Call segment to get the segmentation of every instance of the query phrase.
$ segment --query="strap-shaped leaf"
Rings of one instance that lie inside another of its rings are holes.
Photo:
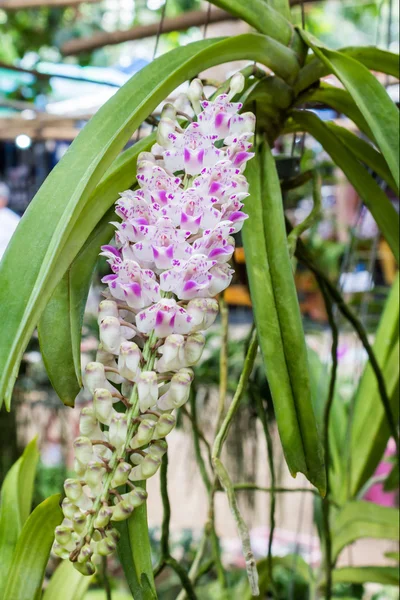
[[[74,401],[81,387],[80,343],[84,312],[94,269],[98,258],[100,246],[110,241],[114,233],[114,227],[108,223],[116,216],[112,208],[106,214],[89,237],[85,245],[75,259],[58,285],[52,297],[46,307],[39,322],[38,331],[41,350],[47,373],[53,387],[64,404],[74,407]]]
[[[388,167],[381,153],[376,150],[373,146],[350,131],[333,123],[328,123],[326,125],[335,135],[339,137],[342,141],[358,159],[383,179],[396,194],[397,192],[396,184]]]
[[[324,493],[325,487],[325,473],[311,400],[307,358],[301,319],[287,246],[281,193],[274,160],[268,147],[258,152],[255,159],[249,163],[246,172],[250,187],[250,196],[245,201],[245,208],[249,216],[242,231],[246,258],[246,263],[257,330],[267,376],[272,395],[279,432],[288,466],[294,476],[299,470]]]
[[[368,172],[362,165],[351,151],[333,131],[314,114],[308,111],[292,111],[293,121],[289,121],[287,130],[300,129],[309,133],[318,140],[339,168],[343,171],[350,182],[368,207],[392,250],[397,262],[399,261],[399,240],[398,215],[386,195]]]
[[[371,70],[387,74],[399,79],[399,59],[398,55],[375,47],[346,47],[340,49],[339,52],[356,60]],[[308,88],[323,77],[332,73],[332,69],[317,57],[311,54],[309,59],[301,70],[295,85],[295,92],[298,93]]]
[[[17,541],[23,526],[30,513],[32,502],[33,487],[39,455],[36,437],[26,447],[22,456],[16,461],[7,474],[1,490],[0,507],[0,596],[1,599],[6,583],[8,573]]]
[[[1,600],[31,600],[39,596],[45,571],[54,537],[54,528],[62,522],[63,515],[59,505],[60,499],[60,493],[50,497],[36,507],[26,522],[23,528],[13,555],[12,562],[8,575],[5,590]]]
[[[253,26],[256,30],[273,38],[285,45],[289,45],[294,34],[294,30],[289,20],[281,15],[271,3],[264,0],[252,0],[251,3],[240,0],[210,0],[211,3],[225,10],[231,14],[238,17]],[[273,0],[273,2],[282,4],[283,0]]]
[[[63,560],[59,565],[53,574],[43,596],[43,600],[83,600],[88,587],[93,577],[85,576],[83,575],[76,570],[71,562],[67,560]]]
[[[377,144],[386,160],[397,186],[400,187],[400,149],[398,132],[399,128],[399,111],[383,87],[367,68],[358,61],[343,53],[328,49],[315,38],[302,30],[300,35],[321,61],[337,76],[354,100],[371,129]]]
[[[399,586],[399,570],[397,567],[385,566],[359,566],[357,567],[343,567],[334,569],[332,573],[333,583],[356,583],[360,584],[367,583],[379,583],[383,585]]]
[[[343,548],[347,545],[361,538],[391,539],[394,540],[398,539],[399,525],[399,514],[397,509],[385,507],[368,502],[360,501],[354,501],[346,504],[336,517],[332,531],[332,554],[334,561]]]
[[[117,523],[116,526],[121,535],[118,545],[118,555],[121,562],[128,585],[135,600],[156,600],[156,595],[154,585],[153,571],[151,562],[149,558],[151,554],[147,520],[147,505],[144,503],[134,511],[131,517],[127,520]],[[145,481],[140,484],[144,487]]]
[[[60,398],[66,405],[73,406],[75,398],[81,386],[80,344],[83,314],[92,275],[101,245],[106,243],[113,237],[113,229],[108,225],[109,221],[117,219],[115,213],[109,209],[117,199],[119,192],[130,188],[135,181],[137,156],[140,152],[149,150],[155,139],[155,135],[150,135],[124,152],[118,157],[95,190],[82,213],[81,218],[74,228],[54,269],[64,271],[67,267],[67,271],[57,286],[39,321],[38,330],[41,350],[49,379]],[[76,259],[69,265],[70,250],[78,247],[82,247]],[[60,335],[54,336],[56,330]]]
[[[355,496],[373,474],[381,459],[389,439],[390,433],[383,407],[380,401],[376,379],[370,365],[367,364],[358,388],[354,404],[353,421],[350,449],[351,462],[350,481],[341,487],[345,489],[349,487],[351,495]],[[399,343],[398,339],[399,317],[399,276],[397,275],[380,321],[374,344],[374,351],[383,372],[395,419],[398,419],[399,403]]]
[[[349,93],[345,89],[339,88],[324,82],[320,82],[320,85],[316,88],[312,88],[305,93],[300,95],[296,100],[295,106],[299,106],[306,103],[322,103],[328,105],[338,112],[343,114],[353,121],[361,131],[365,133],[372,141],[374,138],[372,132],[367,122]]]
[[[299,69],[295,53],[277,42],[259,34],[245,34],[228,39],[215,39],[192,43],[160,57],[138,73],[119,90],[96,114],[78,136],[56,168],[49,175],[21,221],[0,266],[0,321],[2,325],[0,340],[0,402],[4,397],[9,405],[22,354],[47,302],[66,270],[56,270],[55,266],[66,242],[99,181],[135,130],[148,115],[173,89],[205,68],[232,60],[249,59],[258,61],[272,68],[283,78],[290,76]],[[81,247],[71,249],[67,261],[69,265]]]

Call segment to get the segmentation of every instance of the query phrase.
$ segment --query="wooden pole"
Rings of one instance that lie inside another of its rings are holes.
[[[53,77],[70,80],[111,86],[112,87],[120,87],[120,84],[113,82],[97,80],[92,79],[82,76],[77,75],[55,74],[49,74],[38,71],[34,69],[27,69],[6,63],[0,61],[0,69],[4,69],[17,72],[26,73],[32,75],[39,80],[43,80],[47,81]]]
[[[148,25],[139,26],[123,31],[107,32],[97,33],[90,37],[74,39],[68,41],[61,46],[61,51],[64,56],[73,55],[94,50],[108,45],[112,45],[135,40],[147,38],[158,34],[159,22]],[[201,10],[184,13],[176,17],[164,19],[162,29],[162,33],[167,33],[175,31],[184,31],[190,27],[201,26],[206,23],[214,23],[223,22],[231,20],[238,20],[238,18],[223,10],[214,7],[208,16],[206,11]],[[290,0],[290,5],[293,6],[300,4],[301,0]],[[303,0],[306,3],[319,2],[323,0]]]
[[[101,1],[99,0],[0,0],[0,8],[4,10],[11,11],[29,9],[34,9],[46,7],[50,8],[63,7],[70,7],[78,5],[84,3],[93,3]]]
[[[107,45],[118,44],[127,41],[142,39],[157,35],[159,27],[159,22],[148,25],[139,26],[123,31],[107,32],[97,33],[90,37],[70,40],[61,46],[61,51],[64,56],[73,55],[103,47]],[[174,18],[166,18],[163,23],[162,33],[167,33],[175,31],[182,31],[191,27],[200,26],[206,22],[207,14],[204,10],[186,12]],[[214,23],[231,20],[237,20],[237,18],[218,8],[211,11],[208,22]]]

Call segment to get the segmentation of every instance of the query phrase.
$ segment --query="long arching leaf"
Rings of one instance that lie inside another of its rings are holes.
[[[387,164],[380,152],[377,151],[373,146],[356,135],[347,129],[339,126],[334,123],[328,123],[325,124],[335,135],[339,137],[342,141],[358,159],[383,179],[396,194],[397,192],[396,184],[387,165]]]
[[[54,528],[62,522],[63,515],[59,504],[61,496],[56,494],[43,501],[30,515],[23,528],[13,555],[11,567],[7,579],[6,586],[2,600],[33,600],[40,592],[45,571],[54,537]]]
[[[334,569],[332,573],[333,583],[356,583],[360,584],[369,583],[379,583],[383,585],[399,586],[399,571],[398,567],[386,566],[359,566],[357,567],[343,567]]]
[[[274,7],[269,5],[265,0],[252,0],[251,3],[240,0],[210,0],[211,3],[225,10],[231,14],[238,17],[251,25],[258,31],[275,39],[285,45],[289,45],[295,30],[288,19],[283,17]],[[275,2],[282,2],[282,0],[272,0]]]
[[[381,459],[389,439],[390,433],[383,407],[380,401],[376,380],[371,366],[367,364],[360,382],[355,399],[350,442],[351,468],[349,474],[350,480],[345,485],[343,481],[341,488],[350,490],[350,494],[354,497],[373,474]],[[397,276],[392,288],[380,321],[374,344],[374,350],[383,372],[395,419],[398,418],[399,404],[399,343],[398,339],[399,319],[399,276]]]
[[[281,191],[273,157],[268,147],[263,153],[258,152],[255,159],[248,165],[246,172],[249,182],[250,197],[245,200],[245,208],[249,216],[242,231],[253,307],[258,335],[268,381],[271,391],[280,436],[288,467],[294,476],[299,470],[324,493],[325,485],[325,472],[311,399],[308,368],[304,337],[286,238]]]
[[[368,172],[361,164],[351,151],[333,131],[314,114],[308,111],[293,111],[292,116],[293,121],[289,120],[287,131],[300,129],[309,133],[321,144],[339,168],[343,171],[350,182],[368,207],[392,250],[397,262],[399,261],[399,238],[398,215],[386,195]]]
[[[399,525],[399,514],[397,509],[385,507],[368,502],[358,501],[348,502],[338,514],[334,522],[332,530],[332,554],[334,561],[343,548],[347,545],[359,539],[363,538],[390,539],[394,540],[398,539]]]
[[[93,577],[85,576],[83,575],[76,570],[71,562],[67,560],[63,560],[53,574],[43,596],[43,600],[83,600],[83,599]]]
[[[301,36],[320,60],[337,76],[354,100],[371,129],[377,144],[386,160],[397,186],[400,187],[400,151],[398,131],[399,131],[399,111],[387,93],[385,89],[368,69],[358,61],[341,52],[329,49],[324,46],[315,38],[302,30]]]
[[[114,227],[108,223],[116,216],[111,208],[98,224],[56,288],[39,321],[38,330],[41,352],[51,384],[65,405],[74,406],[75,399],[81,387],[80,343],[84,312],[94,269],[98,258],[100,246],[110,241],[114,233]]]
[[[356,60],[372,71],[375,71],[390,75],[398,79],[400,75],[399,70],[399,59],[398,55],[375,47],[346,47],[339,50],[342,53]],[[310,55],[310,58],[300,72],[295,85],[295,92],[298,93],[307,89],[323,77],[332,73],[332,69],[318,58],[314,55]]]
[[[158,104],[177,86],[207,67],[237,59],[249,59],[258,61],[272,68],[283,78],[291,76],[299,69],[295,52],[260,34],[245,34],[229,39],[215,39],[192,43],[160,57],[138,73],[117,92],[96,114],[78,136],[56,168],[51,172],[23,217],[0,265],[0,320],[2,327],[0,346],[0,402],[4,397],[9,405],[22,354],[48,300],[81,246],[70,250],[67,266],[64,271],[54,269],[66,242],[100,179],[139,125]]]
[[[18,538],[31,509],[34,482],[39,455],[36,437],[26,447],[23,454],[10,469],[2,485],[0,501],[0,596],[1,599],[7,580],[7,575]]]
[[[328,105],[338,112],[343,114],[354,122],[360,130],[363,132],[373,141],[374,137],[368,124],[353,99],[347,91],[324,82],[320,82],[319,87],[312,88],[305,93],[300,95],[296,100],[295,106],[312,103],[320,103]]]

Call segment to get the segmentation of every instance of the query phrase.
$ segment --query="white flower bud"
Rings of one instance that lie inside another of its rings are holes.
[[[149,161],[154,164],[156,164],[156,162],[155,158],[151,152],[148,152],[144,151],[140,153],[139,153],[137,161],[138,169],[140,169],[140,164],[143,162],[149,162]]]
[[[74,568],[79,571],[82,575],[89,576],[93,575],[96,573],[96,569],[94,565],[91,561],[84,562],[86,563],[76,562],[72,563]]]
[[[157,130],[156,138],[158,143],[165,148],[167,148],[171,145],[171,141],[169,136],[175,132],[175,127],[176,127],[175,123],[172,119],[165,117],[160,119]]]
[[[111,519],[113,521],[122,521],[129,518],[134,509],[132,505],[127,501],[122,500],[115,505]]]
[[[90,435],[96,430],[97,426],[97,420],[95,416],[93,406],[88,406],[83,408],[82,408],[80,416],[79,426],[81,435],[86,436]]]
[[[231,99],[237,94],[243,91],[245,83],[245,79],[242,73],[238,72],[233,75],[233,76],[230,81],[230,91],[228,95],[229,99]]]
[[[184,349],[184,355],[186,360],[186,364],[189,366],[195,365],[201,357],[205,344],[205,337],[199,332],[188,336]]]
[[[133,508],[137,508],[139,506],[146,500],[148,495],[146,491],[146,490],[143,489],[139,487],[135,487],[135,489],[126,494],[123,494],[123,498],[130,503]]]
[[[154,371],[142,371],[137,379],[137,383],[139,400],[140,408],[141,412],[144,412],[156,404],[158,396],[158,392],[157,375]]]
[[[193,109],[196,114],[200,113],[202,109],[201,108],[200,101],[203,96],[203,87],[202,83],[200,79],[196,78],[191,81],[187,94],[187,95],[192,105]]]
[[[111,518],[113,511],[112,507],[102,506],[104,507],[101,507],[94,521],[94,527],[97,528],[103,528],[107,526]]]
[[[149,419],[143,419],[139,425],[136,433],[133,437],[130,443],[130,447],[133,449],[139,448],[148,444],[153,437],[154,430],[156,425],[156,421]]]
[[[141,353],[139,348],[136,343],[127,341],[121,343],[119,353],[118,365],[118,369],[121,375],[131,381],[136,381],[137,371],[140,363],[141,357]]]
[[[87,521],[87,519],[85,515],[81,513],[77,513],[73,519],[72,521],[74,530],[77,534],[81,535],[84,531],[86,527]]]
[[[61,546],[65,546],[70,542],[71,538],[72,532],[71,528],[66,526],[61,525],[55,528],[55,539]]]
[[[100,325],[102,321],[105,317],[112,317],[119,318],[119,314],[118,310],[117,303],[111,300],[102,300],[99,305],[98,324]]]
[[[93,450],[91,442],[89,438],[82,436],[77,438],[76,438],[73,444],[76,457],[78,461],[86,466],[93,457]]]
[[[85,544],[82,548],[79,554],[77,559],[78,563],[84,563],[88,561],[92,555],[93,551],[89,544]]]
[[[65,493],[67,497],[72,503],[76,503],[80,499],[82,495],[82,486],[80,482],[74,479],[67,479],[64,483],[64,487]]]
[[[176,111],[183,112],[190,115],[191,111],[192,111],[190,103],[186,94],[182,93],[175,98],[174,105],[176,109]]]
[[[144,459],[140,464],[132,469],[129,478],[132,481],[139,481],[143,479],[147,479],[155,474],[161,464],[161,459],[155,457],[149,454]]]
[[[77,476],[78,475],[80,477],[84,475],[86,470],[86,465],[82,463],[76,458],[74,460],[74,470]]]
[[[157,440],[166,437],[172,430],[176,424],[176,418],[171,414],[165,413],[160,416],[157,422],[153,435],[152,439]]]
[[[151,444],[150,448],[149,449],[148,454],[157,459],[161,459],[166,452],[168,448],[168,445],[166,441],[162,439],[160,439]]]
[[[176,118],[176,110],[175,106],[171,103],[165,103],[162,109],[161,113],[161,117],[164,118],[168,118],[174,121]]]
[[[121,462],[117,466],[113,477],[111,482],[111,486],[115,488],[125,484],[128,479],[129,474],[132,468],[129,464],[125,462]]]
[[[190,390],[190,386],[193,376],[189,369],[182,369],[172,377],[171,382],[167,391],[164,395],[160,397],[157,403],[157,407],[161,410],[169,410],[180,407],[188,401]]]
[[[83,378],[85,387],[92,396],[96,388],[105,388],[109,389],[105,376],[104,365],[99,362],[89,362],[86,366]]]
[[[179,334],[172,334],[166,337],[164,344],[160,349],[162,356],[157,363],[157,372],[162,373],[172,370],[176,370],[184,366],[184,349],[185,337]]]
[[[109,430],[109,437],[110,443],[118,449],[123,445],[126,439],[128,428],[128,424],[127,415],[120,413],[115,413],[111,420]]]
[[[205,330],[209,328],[214,322],[218,313],[218,302],[212,298],[195,298],[189,302],[186,309],[188,313],[192,318],[194,327],[193,327],[192,331]]]
[[[90,461],[88,464],[87,469],[85,473],[85,480],[89,487],[93,489],[97,490],[102,483],[103,477],[106,471],[104,465],[98,462],[94,461]]]
[[[96,388],[93,394],[93,403],[96,416],[99,421],[104,424],[109,424],[114,412],[113,405],[113,398],[110,391],[104,388]]]
[[[115,541],[111,539],[106,537],[101,540],[97,545],[96,549],[98,554],[102,556],[108,556],[112,554],[116,549],[117,545]]]
[[[70,551],[66,549],[61,545],[55,541],[53,544],[51,552],[56,556],[64,560],[65,560],[69,558]]]
[[[100,340],[104,349],[105,350],[113,354],[118,355],[121,342],[121,328],[119,320],[117,317],[107,316],[102,321],[99,328]]]
[[[76,505],[71,502],[68,498],[64,498],[61,505],[63,513],[68,519],[72,519],[75,515],[79,509]]]

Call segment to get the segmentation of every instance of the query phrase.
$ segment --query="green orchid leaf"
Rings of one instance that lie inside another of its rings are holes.
[[[383,488],[385,492],[397,491],[400,486],[400,480],[399,465],[397,459],[393,466],[391,471],[386,479],[384,483]]]
[[[22,530],[13,555],[12,562],[8,575],[5,590],[1,600],[31,600],[39,595],[54,536],[55,527],[62,521],[63,515],[59,504],[61,496],[57,494],[48,498],[37,507],[28,518]]]
[[[398,131],[399,131],[399,111],[387,93],[385,89],[368,69],[358,61],[343,53],[326,48],[315,38],[302,30],[300,33],[303,39],[309,46],[315,54],[340,80],[351,96],[370,127],[377,144],[386,160],[397,186],[400,187],[400,151]]]
[[[373,146],[356,135],[347,129],[339,126],[334,123],[329,123],[328,121],[327,126],[335,135],[339,137],[342,141],[358,159],[383,179],[396,194],[397,192],[396,184],[381,153],[376,150]]]
[[[81,387],[80,348],[81,334],[84,312],[94,269],[98,258],[100,247],[110,241],[114,233],[114,227],[108,223],[115,217],[114,209],[110,209],[96,227],[58,285],[39,322],[38,330],[41,352],[51,384],[64,404],[74,407],[74,400]],[[56,330],[59,335],[53,335]]]
[[[286,15],[285,19],[271,2],[266,3],[264,0],[254,0],[250,3],[239,0],[210,0],[211,3],[221,8],[248,23],[258,31],[263,34],[267,35],[285,45],[289,45],[294,34],[294,30]],[[271,0],[276,3],[282,4],[287,3],[287,0]]]
[[[361,538],[389,539],[394,540],[398,540],[399,524],[399,514],[397,509],[385,507],[368,502],[360,501],[353,501],[347,503],[339,512],[335,519],[332,530],[332,554],[334,561],[344,547]]]
[[[284,79],[298,72],[299,66],[294,52],[275,41],[260,34],[245,34],[234,38],[204,40],[179,48],[158,58],[135,75],[101,108],[80,133],[56,168],[51,172],[26,212],[17,229],[0,265],[0,321],[2,325],[0,348],[0,401],[6,398],[6,407],[10,405],[12,389],[17,375],[22,354],[37,323],[55,288],[82,246],[75,247],[72,239],[64,270],[55,268],[75,225],[83,219],[83,212],[99,181],[140,124],[168,94],[180,84],[206,68],[233,60],[244,59],[255,60],[268,66]]]
[[[299,95],[294,105],[299,106],[305,104],[320,103],[325,104],[331,107],[336,111],[343,114],[354,122],[360,130],[364,133],[374,142],[374,137],[370,128],[367,122],[349,93],[344,89],[339,88],[322,81],[321,81],[318,87],[309,89],[304,93]]]
[[[292,475],[300,471],[324,493],[325,487],[325,472],[314,413],[312,408],[307,357],[303,330],[287,244],[281,192],[274,159],[268,147],[258,152],[255,159],[248,164],[246,173],[249,183],[250,196],[245,201],[245,209],[249,217],[244,226],[242,233],[246,258],[246,264],[257,331],[268,381],[270,387],[280,436],[287,463]]]
[[[314,114],[308,111],[292,111],[292,120],[289,120],[286,132],[296,130],[306,131],[318,140],[336,164],[344,173],[368,207],[392,250],[397,262],[399,262],[399,238],[398,215],[388,198],[373,178],[358,160],[353,153],[332,130]]]
[[[88,576],[84,576],[76,570],[71,562],[67,560],[63,560],[56,569],[52,576],[43,596],[42,600],[83,600],[87,590],[93,578]]]
[[[351,583],[355,584],[374,583],[385,585],[399,586],[399,571],[397,567],[379,566],[360,566],[358,567],[343,567],[334,569],[332,573],[333,583]]]
[[[350,480],[346,486],[343,482],[342,488],[350,490],[350,494],[354,497],[374,473],[382,457],[390,436],[390,432],[383,407],[380,401],[379,392],[376,379],[369,362],[365,369],[358,388],[354,403],[351,439],[349,451],[351,458],[351,470],[349,474]],[[399,275],[397,275],[389,296],[377,331],[373,349],[383,373],[387,390],[391,401],[391,406],[395,419],[398,419],[399,403],[399,343],[398,339],[399,317]]]
[[[340,53],[352,58],[362,64],[368,69],[390,75],[398,79],[400,78],[399,67],[399,59],[398,55],[375,47],[346,47],[339,50]],[[308,58],[305,65],[301,70],[294,87],[296,94],[310,87],[322,78],[332,73],[332,68],[313,54]]]
[[[29,515],[31,508],[34,482],[39,455],[36,437],[26,447],[23,454],[10,469],[6,476],[1,490],[0,505],[0,598],[2,598],[7,579],[7,574],[9,570],[16,545],[23,526]]]

